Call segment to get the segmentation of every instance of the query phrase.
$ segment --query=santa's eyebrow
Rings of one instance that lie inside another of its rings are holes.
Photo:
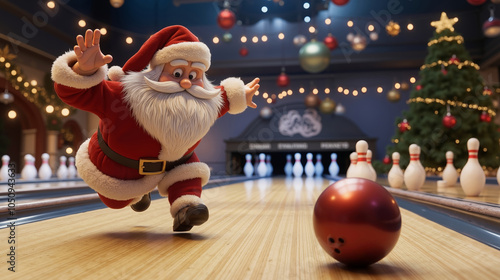
[[[198,62],[193,62],[191,65],[191,67],[196,68],[198,68],[202,70],[203,71],[207,70],[206,69],[206,68],[205,64]]]
[[[172,66],[181,66],[179,65],[185,66],[189,65],[188,61],[181,59],[175,59],[177,60],[172,60],[169,64]]]

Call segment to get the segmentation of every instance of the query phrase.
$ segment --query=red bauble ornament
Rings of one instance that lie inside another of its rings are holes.
[[[231,29],[234,25],[236,21],[236,17],[234,13],[230,10],[228,9],[224,9],[218,14],[217,18],[217,22],[219,26],[223,29]]]
[[[480,121],[485,122],[489,122],[487,123],[491,122],[491,117],[487,112],[483,111],[480,117]]]
[[[492,90],[487,87],[484,87],[483,91],[483,95],[491,96],[492,94]]]
[[[239,51],[239,54],[244,57],[248,55],[248,49],[246,47],[242,47]]]
[[[404,132],[410,129],[410,126],[407,120],[405,119],[400,123],[398,125],[400,132]]]
[[[399,238],[402,224],[401,215],[397,202],[385,188],[373,181],[361,178],[347,178],[338,181],[326,188],[317,199],[313,214],[313,225],[316,236],[322,248],[336,260],[349,266],[367,266],[380,260],[387,256],[395,246]]]
[[[447,128],[453,128],[455,126],[456,122],[456,118],[453,116],[448,112],[444,118],[443,116],[442,124]]]
[[[418,84],[420,85],[416,85],[416,90],[418,91],[422,89],[422,85]]]
[[[282,72],[278,77],[276,81],[277,85],[280,87],[287,87],[289,85],[290,81],[288,75],[285,74],[287,73]]]
[[[327,35],[329,36],[325,37],[324,41],[323,41],[326,46],[331,50],[333,50],[338,47],[338,43],[336,39],[333,35],[329,34]]]
[[[449,61],[450,65],[452,63],[458,63],[461,61],[456,57],[455,53],[454,56],[453,54]]]
[[[350,0],[332,0],[332,3],[340,6],[347,4],[349,1]]]
[[[447,75],[447,71],[446,68],[442,67],[441,71],[443,75]]]
[[[480,5],[486,2],[486,0],[467,0],[468,3],[472,5]]]
[[[387,155],[386,155],[383,160],[383,163],[386,164],[386,165],[391,163],[391,160],[389,156]]]

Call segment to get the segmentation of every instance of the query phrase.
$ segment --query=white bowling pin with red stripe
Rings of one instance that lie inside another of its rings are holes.
[[[470,138],[467,143],[468,153],[468,160],[466,164],[463,168],[460,175],[460,183],[464,192],[466,196],[478,196],[481,192],[485,186],[486,178],[485,174],[478,160],[478,153],[480,144],[478,139],[474,138]]]
[[[67,157],[65,156],[61,156],[60,159],[60,163],[59,167],[57,171],[57,177],[60,179],[66,179],[68,175],[68,169],[66,165],[67,159]]]
[[[404,182],[408,190],[419,190],[423,185],[425,181],[426,177],[425,171],[423,167],[420,162],[420,147],[414,143],[409,146],[410,162],[404,173]]]
[[[371,150],[367,150],[366,160],[372,174],[371,175],[371,180],[376,181],[377,177],[376,171],[375,170],[371,163],[372,159],[372,152]]]
[[[21,178],[27,180],[32,180],[36,178],[38,173],[35,166],[34,167],[35,159],[32,155],[28,154],[26,154],[24,158],[25,162],[25,166],[23,168],[21,172]]]
[[[356,152],[352,152],[350,155],[350,164],[346,172],[346,177],[348,178],[352,177],[352,173],[356,167],[357,161],[357,154]]]
[[[259,163],[257,167],[257,174],[261,177],[263,177],[267,175],[267,166],[265,161],[266,157],[267,156],[263,153],[260,153],[259,156]]]
[[[294,177],[301,177],[304,171],[304,169],[301,163],[301,154],[299,153],[295,153],[294,158],[295,158],[295,162],[293,165],[292,170]]]
[[[394,188],[401,188],[404,182],[404,175],[402,169],[401,169],[399,164],[400,158],[400,154],[397,152],[393,152],[392,157],[393,165],[390,170],[388,174],[388,181],[390,186]]]
[[[453,164],[453,161],[454,155],[452,151],[447,151],[446,154],[447,165],[443,171],[442,177],[446,184],[446,186],[454,186],[456,183],[458,179],[459,175]]]
[[[357,161],[355,169],[351,171],[350,177],[361,178],[363,178],[371,180],[373,180],[373,175],[368,165],[366,158],[367,153],[368,149],[368,144],[367,142],[363,140],[359,140],[356,144]]]
[[[290,154],[287,154],[286,157],[286,163],[284,169],[285,175],[289,177],[289,176],[293,176],[292,175],[293,164],[291,162],[292,156]]]
[[[0,180],[5,181],[9,179],[9,171],[8,173],[9,168],[8,166],[10,161],[10,157],[7,155],[3,155],[2,158],[2,166],[0,170]]]
[[[51,178],[52,174],[52,170],[48,163],[50,157],[48,153],[43,153],[41,157],[42,159],[42,163],[38,171],[39,177],[39,178],[43,180],[47,180]]]
[[[313,177],[315,173],[315,167],[312,160],[313,160],[313,154],[311,153],[307,153],[306,156],[307,161],[305,167],[304,166],[304,171],[307,177]]]
[[[329,166],[329,170],[330,176],[335,177],[338,175],[339,171],[339,167],[337,161],[337,154],[335,153],[331,153],[331,162]],[[357,158],[357,155],[356,156]]]
[[[75,178],[76,178],[77,171],[75,165],[75,158],[73,157],[69,157],[68,160],[68,178],[72,179]]]
[[[244,173],[246,176],[247,177],[252,177],[252,176],[254,172],[254,168],[251,162],[251,158],[252,158],[251,154],[246,154],[245,157],[246,162],[243,169]]]

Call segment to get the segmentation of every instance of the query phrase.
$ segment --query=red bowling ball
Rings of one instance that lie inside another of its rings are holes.
[[[402,220],[398,204],[389,192],[382,186],[370,180],[359,178],[346,178],[336,182],[325,189],[318,198],[314,207],[313,224],[316,236],[322,248],[336,260],[349,266],[367,266],[380,260],[389,254],[396,244],[399,238]]]

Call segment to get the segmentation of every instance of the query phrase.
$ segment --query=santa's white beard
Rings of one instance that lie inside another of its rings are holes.
[[[176,93],[163,93],[153,90],[145,83],[144,76],[146,72],[130,72],[121,80],[125,91],[124,97],[129,105],[133,115],[141,126],[154,138],[161,143],[162,149],[158,157],[163,160],[174,161],[181,157],[207,133],[217,118],[219,111],[223,104],[223,100],[220,94],[214,98],[208,99],[199,99],[184,91]]]

